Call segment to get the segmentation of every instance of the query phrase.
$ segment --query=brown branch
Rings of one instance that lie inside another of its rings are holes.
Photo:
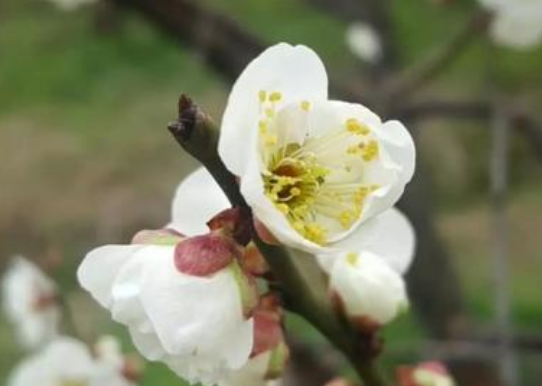
[[[158,28],[179,39],[182,43],[186,44],[199,54],[205,63],[230,78],[238,75],[250,61],[264,49],[265,45],[253,35],[244,30],[233,20],[221,14],[213,12],[202,6],[200,2],[192,0],[109,0],[121,6],[138,10],[155,23]]]

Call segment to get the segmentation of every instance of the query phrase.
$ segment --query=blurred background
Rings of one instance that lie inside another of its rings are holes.
[[[232,81],[259,48],[281,41],[305,44],[317,51],[329,70],[334,96],[353,95],[369,99],[377,92],[383,67],[364,63],[351,52],[344,37],[349,25],[360,15],[341,8],[342,1],[292,0],[178,0],[189,7],[171,8],[172,1],[117,1],[118,5],[92,3],[67,12],[45,0],[1,0],[0,5],[0,270],[5,268],[11,256],[22,254],[37,262],[59,283],[81,331],[89,338],[106,332],[120,336],[127,352],[134,350],[123,328],[111,322],[107,313],[78,288],[74,272],[85,253],[97,245],[128,242],[136,230],[162,227],[169,220],[171,198],[180,179],[198,165],[177,146],[165,127],[176,117],[176,103],[180,91],[189,94],[219,121]],[[388,119],[404,115],[416,136],[421,167],[402,205],[417,227],[422,254],[409,278],[413,300],[413,311],[385,329],[387,344],[383,363],[390,371],[395,365],[430,358],[450,360],[472,385],[490,385],[499,333],[495,325],[494,263],[495,213],[504,208],[507,241],[506,249],[512,310],[513,344],[518,355],[521,384],[539,384],[542,374],[542,289],[539,278],[542,273],[542,151],[542,131],[534,123],[542,118],[542,48],[523,52],[492,47],[482,33],[472,38],[431,83],[416,91],[407,90],[398,97],[393,108],[371,101],[376,111]],[[393,68],[409,68],[450,39],[478,5],[470,1],[391,0],[389,18],[393,27]],[[518,107],[524,127],[510,127],[506,201],[495,204],[490,192],[490,168],[493,151],[491,105],[496,93],[506,108]],[[305,361],[297,369],[314,368],[317,359],[335,364],[334,354],[310,327],[294,317],[288,319]],[[0,385],[23,355],[14,338],[12,326],[0,314]],[[141,385],[170,385],[181,384],[164,366],[148,363]],[[457,110],[429,113],[427,119],[400,109],[417,101],[425,108],[441,100],[452,101]],[[309,355],[316,344],[319,359]],[[187,17],[174,13],[181,8]]]

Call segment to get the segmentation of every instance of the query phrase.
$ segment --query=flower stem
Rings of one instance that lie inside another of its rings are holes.
[[[185,95],[181,95],[179,102],[179,118],[167,127],[182,148],[202,163],[221,187],[233,206],[241,209],[251,227],[251,236],[283,288],[286,304],[289,310],[302,316],[324,334],[345,356],[352,364],[365,386],[385,386],[385,382],[377,370],[375,361],[380,351],[380,343],[374,334],[361,334],[352,328],[345,319],[341,318],[335,311],[328,296],[326,278],[313,257],[306,254],[289,250],[284,247],[267,244],[259,238],[253,226],[251,211],[240,192],[236,177],[229,172],[217,153],[218,130],[209,116],[204,113]]]

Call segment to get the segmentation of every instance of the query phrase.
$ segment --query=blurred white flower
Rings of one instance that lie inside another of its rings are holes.
[[[110,365],[108,361],[92,357],[88,349],[83,343],[69,337],[57,337],[39,352],[25,360],[14,370],[8,381],[8,386],[105,386],[130,386],[134,384],[124,378],[120,369]]]
[[[442,363],[433,361],[434,362],[424,362],[414,366],[399,366],[397,373],[397,378],[399,386],[454,386],[455,382],[445,366]]]
[[[51,3],[63,11],[69,12],[77,9],[88,4],[96,3],[101,0],[49,0]]]
[[[81,285],[90,292],[99,303],[111,311],[113,319],[128,326],[135,345],[147,359],[164,362],[180,376],[193,383],[212,384],[223,378],[225,373],[238,369],[247,363],[253,344],[253,321],[247,317],[256,300],[255,289],[234,258],[235,251],[223,237],[210,235],[185,239],[176,245],[111,245],[96,249],[88,254],[79,269],[78,275]]]
[[[507,47],[526,50],[539,44],[542,40],[542,0],[479,0],[481,4],[493,13],[493,19],[490,28],[490,36],[495,43]]]
[[[16,329],[17,335],[22,345],[28,349],[33,349],[49,341],[58,334],[58,330],[61,312],[57,300],[57,289],[55,283],[48,277],[33,263],[22,257],[16,257],[9,266],[2,281],[3,310]]]
[[[219,145],[220,156],[230,171],[240,177],[241,191],[257,218],[281,243],[313,253],[320,253],[327,250],[358,249],[366,242],[377,222],[378,215],[390,209],[399,198],[414,172],[415,150],[411,136],[402,124],[396,121],[381,122],[380,118],[362,105],[327,100],[327,76],[324,66],[316,54],[307,47],[279,44],[270,48],[249,64],[232,89],[222,123]]]
[[[380,38],[377,32],[368,24],[359,22],[350,25],[347,30],[345,37],[347,45],[352,53],[362,60],[371,63],[375,63],[379,61],[382,55],[382,47]]]
[[[361,329],[374,330],[391,321],[404,310],[408,307],[408,299],[404,281],[401,275],[405,273],[411,263],[414,253],[415,239],[414,232],[408,220],[398,210],[392,210],[383,215],[388,226],[373,238],[370,244],[362,250],[326,255],[319,255],[318,259],[323,267],[330,275],[330,291],[339,308]]]

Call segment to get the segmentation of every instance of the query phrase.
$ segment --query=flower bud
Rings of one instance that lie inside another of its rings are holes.
[[[365,332],[373,332],[383,325],[388,323],[404,310],[408,305],[405,283],[401,276],[395,271],[381,258],[373,254],[365,252],[359,254],[351,253],[340,256],[333,266],[331,273],[330,287],[337,306],[359,329]]]
[[[455,382],[444,365],[439,362],[434,361],[432,362],[424,362],[414,366],[400,366],[397,370],[397,379],[399,386],[454,386]]]
[[[240,250],[233,240],[218,233],[209,233],[209,234],[188,238],[182,242],[177,244],[175,248],[175,265],[178,270],[183,273],[194,276],[208,276],[226,267],[236,258],[240,257]]]

